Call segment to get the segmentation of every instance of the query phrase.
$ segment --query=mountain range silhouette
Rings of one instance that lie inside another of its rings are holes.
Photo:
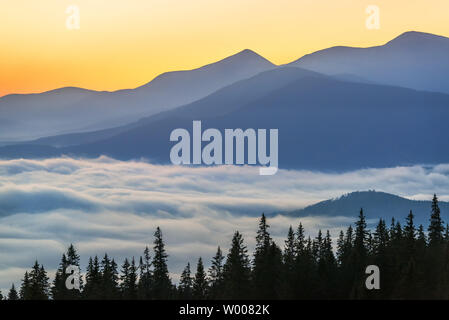
[[[193,120],[201,120],[205,128],[279,128],[279,168],[308,169],[328,171],[416,164],[433,164],[449,162],[449,149],[447,121],[449,114],[449,82],[445,80],[449,71],[449,38],[424,33],[407,32],[382,46],[367,48],[334,47],[305,56],[287,65],[276,66],[249,49],[220,61],[195,70],[167,73],[136,89],[111,92],[97,92],[73,88],[66,88],[36,95],[10,95],[0,99],[1,140],[7,141],[10,134],[16,139],[32,135],[35,139],[0,147],[0,158],[35,158],[68,155],[92,157],[104,155],[123,160],[146,158],[157,163],[169,163],[170,133],[175,128],[191,128]],[[67,131],[67,134],[44,136],[49,131]],[[84,130],[74,128],[83,124]]]

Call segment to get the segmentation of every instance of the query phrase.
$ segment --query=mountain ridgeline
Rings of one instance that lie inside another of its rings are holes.
[[[70,87],[58,89],[38,94],[13,94],[0,98],[0,142],[12,141],[29,140],[52,135],[89,131],[109,128],[130,123],[142,117],[151,115],[189,103],[204,97],[225,86],[275,67],[271,62],[248,49],[217,62],[192,70],[168,72],[160,75],[148,83],[134,89],[119,90],[114,92],[96,91]]]
[[[449,141],[441,138],[449,135],[449,129],[446,123],[449,116],[449,89],[445,90],[449,49],[449,39],[422,33],[408,32],[382,46],[370,48],[333,48],[307,56],[287,66],[275,66],[253,52],[246,50],[235,56],[191,72],[169,74],[154,80],[165,81],[161,88],[152,81],[149,85],[159,87],[158,91],[169,92],[170,85],[177,92],[190,92],[189,85],[201,87],[204,82],[215,83],[213,92],[199,94],[183,105],[173,108],[181,101],[151,111],[152,115],[122,126],[88,132],[72,133],[14,144],[0,148],[0,158],[41,158],[68,155],[87,157],[106,155],[122,160],[145,158],[155,163],[170,164],[169,154],[173,144],[169,140],[170,133],[177,128],[192,129],[192,121],[201,119],[204,129],[216,128],[222,131],[228,128],[279,129],[279,167],[289,169],[306,169],[326,171],[340,171],[371,167],[389,167],[403,165],[448,163],[449,159]],[[126,92],[127,98],[111,100],[130,109],[135,108],[131,99],[146,87]],[[221,85],[210,80],[225,69],[228,75]],[[353,66],[353,69],[336,69],[335,66]],[[244,65],[246,72],[237,72],[240,65]],[[9,98],[0,98],[0,106]],[[148,96],[141,101],[151,104]],[[199,74],[203,76],[191,78],[191,74]],[[414,83],[417,78],[422,85]],[[192,81],[199,78],[205,81]]]
[[[449,50],[449,42],[447,38],[427,33],[415,32],[406,32],[384,45],[365,48],[359,48],[339,46],[321,50],[305,56],[287,65],[296,66],[329,75],[338,75],[362,79],[373,82],[429,91],[449,93],[449,83],[447,79],[449,71],[449,59],[447,59]]]
[[[365,216],[369,220],[377,220],[381,218],[389,222],[394,217],[401,220],[405,219],[411,209],[414,214],[416,223],[425,225],[428,223],[428,219],[431,206],[431,202],[422,200],[412,200],[388,193],[375,191],[356,191],[334,199],[325,200],[298,210],[282,213],[285,215],[295,217],[318,216],[334,217],[339,216],[343,217],[354,216],[354,213],[363,208]],[[444,221],[449,221],[449,202],[438,202],[442,212],[441,214]]]

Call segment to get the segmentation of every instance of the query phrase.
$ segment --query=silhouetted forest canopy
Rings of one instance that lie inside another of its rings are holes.
[[[444,224],[441,218],[438,200],[435,194],[430,211],[429,224],[426,231],[422,225],[415,226],[413,212],[409,213],[403,224],[393,219],[389,225],[381,218],[373,229],[369,231],[362,208],[354,225],[350,225],[345,232],[341,231],[334,247],[330,233],[319,231],[315,238],[307,237],[301,223],[295,229],[290,226],[283,248],[272,240],[265,214],[260,217],[254,253],[249,254],[241,233],[236,231],[232,238],[230,248],[225,255],[219,246],[212,259],[210,268],[206,270],[201,257],[192,267],[188,262],[177,285],[173,284],[170,278],[167,263],[168,258],[160,227],[155,230],[153,249],[146,247],[141,257],[127,259],[119,266],[115,260],[107,255],[90,257],[85,275],[81,280],[80,290],[67,290],[66,285],[66,269],[71,265],[80,266],[80,257],[72,244],[63,255],[52,284],[44,267],[36,261],[31,270],[26,272],[19,288],[11,287],[5,298],[10,300],[71,299],[283,299],[449,299],[449,226]],[[368,275],[364,272],[368,265],[377,265],[380,270],[380,290],[368,290],[364,284]]]

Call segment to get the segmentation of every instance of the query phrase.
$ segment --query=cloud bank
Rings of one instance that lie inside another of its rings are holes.
[[[37,257],[51,272],[56,268],[62,253],[71,242],[79,249],[84,266],[89,255],[103,255],[106,251],[121,262],[127,256],[140,256],[146,244],[152,247],[153,233],[156,226],[161,226],[167,245],[170,267],[174,281],[188,260],[193,264],[200,255],[207,262],[215,252],[217,245],[227,250],[233,232],[240,229],[250,250],[253,246],[258,216],[263,212],[269,213],[297,209],[316,202],[356,190],[376,189],[414,199],[428,199],[436,191],[442,200],[449,200],[449,165],[400,167],[381,169],[368,169],[342,173],[327,173],[304,171],[279,170],[275,176],[260,176],[256,167],[235,166],[205,167],[162,166],[141,162],[123,162],[104,157],[92,160],[65,158],[38,160],[18,160],[0,161],[0,288],[4,291],[14,281],[17,287],[25,269],[30,267]],[[352,223],[353,219],[341,217],[328,218],[322,217],[289,218],[278,216],[269,220],[274,238],[282,245],[289,225],[297,226],[300,220],[311,235],[315,236],[318,229],[329,229],[334,237],[342,227]]]

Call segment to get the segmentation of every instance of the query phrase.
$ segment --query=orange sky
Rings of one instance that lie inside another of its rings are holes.
[[[285,63],[316,50],[335,45],[369,46],[383,43],[405,31],[414,30],[449,36],[449,1],[444,0],[229,0],[11,0],[0,0],[0,96],[10,93],[40,92],[64,86],[76,86],[99,90],[112,90],[135,87],[144,84],[162,72],[175,70],[195,68],[220,59],[246,48],[250,48],[277,64]],[[365,25],[367,5],[377,5],[380,10],[380,30],[368,30]],[[65,11],[69,5],[77,5],[80,11],[80,30],[70,30],[65,26],[69,14]]]

